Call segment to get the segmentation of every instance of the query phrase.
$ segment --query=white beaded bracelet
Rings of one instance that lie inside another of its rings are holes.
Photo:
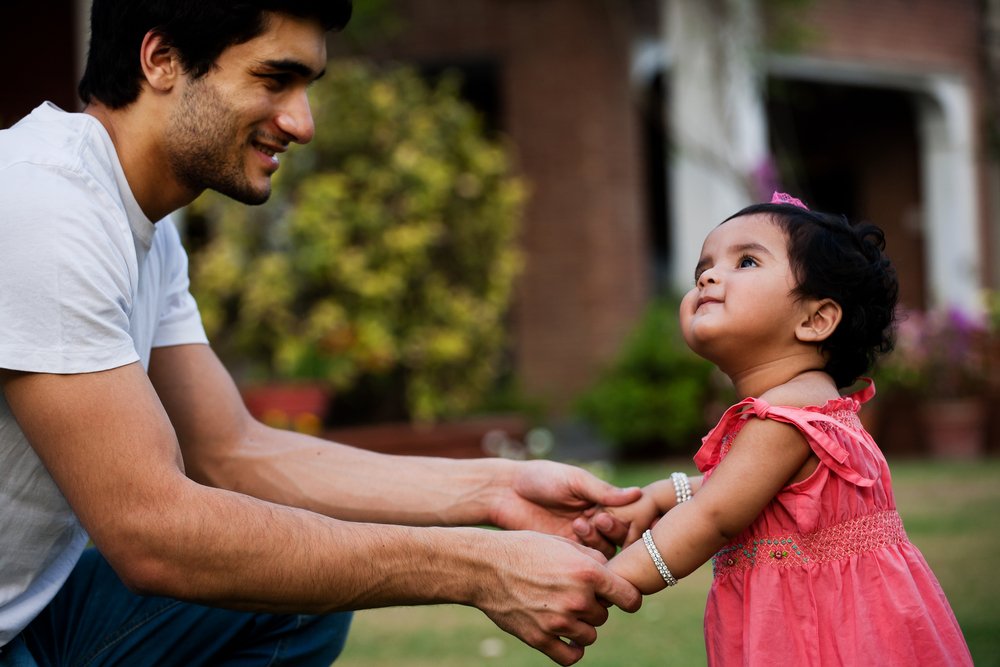
[[[672,482],[675,490],[676,504],[680,504],[692,498],[692,492],[689,479],[685,473],[679,472],[673,472],[671,475]]]
[[[657,570],[658,570],[668,587],[676,585],[678,581],[671,573],[661,556],[652,538],[651,531],[647,529],[642,535],[643,542]]]

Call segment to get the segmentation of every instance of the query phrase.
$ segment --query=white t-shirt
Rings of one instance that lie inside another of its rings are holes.
[[[9,130],[0,131],[0,369],[63,374],[102,371],[139,361],[147,368],[152,347],[207,342],[196,305],[188,290],[187,258],[173,222],[168,217],[154,224],[143,214],[128,185],[110,137],[100,122],[87,114],[67,113],[46,102]],[[73,512],[19,428],[0,391],[0,646],[6,644],[44,608],[64,583],[88,539]]]

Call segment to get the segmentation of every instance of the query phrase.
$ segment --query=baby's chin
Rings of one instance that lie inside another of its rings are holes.
[[[687,346],[694,352],[700,356],[707,358],[713,345],[713,341],[717,338],[713,331],[697,318],[693,317],[682,318],[681,323],[681,332]]]
[[[728,366],[728,356],[735,354],[741,356],[735,351],[726,347],[722,338],[718,336],[706,335],[700,335],[696,326],[692,329],[685,329],[683,335],[688,348],[697,355],[722,369]]]

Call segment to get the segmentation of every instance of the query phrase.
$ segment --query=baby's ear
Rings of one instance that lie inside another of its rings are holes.
[[[817,343],[827,339],[836,329],[842,318],[842,309],[838,303],[830,299],[810,300],[806,302],[805,316],[796,329],[795,333],[798,340],[804,342]]]

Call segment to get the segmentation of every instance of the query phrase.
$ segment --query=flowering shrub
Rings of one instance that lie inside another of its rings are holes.
[[[975,395],[984,391],[988,375],[986,355],[992,328],[985,316],[975,315],[953,307],[924,312],[917,310],[903,310],[899,313],[896,345],[894,350],[881,361],[876,373],[881,389],[901,388],[922,395],[955,396]]]
[[[336,404],[356,418],[377,412],[377,418],[428,421],[465,413],[481,402],[500,372],[506,345],[505,318],[521,260],[515,241],[526,187],[513,173],[506,146],[488,137],[476,112],[459,98],[457,80],[447,79],[430,86],[411,68],[393,67],[381,69],[355,61],[331,61],[325,76],[312,87],[316,140],[289,153],[273,180],[272,198],[265,206],[249,207],[209,192],[192,204],[190,213],[204,218],[209,228],[207,245],[192,256],[193,284],[208,334],[224,359],[250,380],[318,380],[337,392]]]

